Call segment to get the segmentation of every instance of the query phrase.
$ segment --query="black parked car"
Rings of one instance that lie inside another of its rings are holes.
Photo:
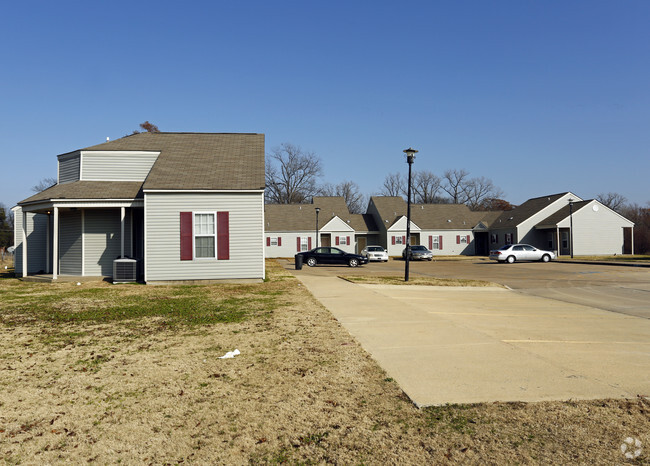
[[[318,264],[346,264],[351,267],[355,267],[361,264],[365,264],[368,262],[368,258],[358,254],[348,253],[336,247],[319,247],[305,252],[297,253],[303,258],[303,262],[312,267]]]

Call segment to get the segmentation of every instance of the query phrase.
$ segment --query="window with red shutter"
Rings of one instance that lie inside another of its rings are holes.
[[[229,212],[217,212],[217,259],[222,260],[229,260]]]
[[[443,238],[441,234],[439,237],[439,249],[442,250],[443,248]]]
[[[395,236],[392,236],[392,245],[395,245],[396,243],[396,241]]]
[[[271,245],[271,239],[272,238],[268,237],[266,239],[266,245],[269,246]]]
[[[337,235],[335,238],[335,243],[338,247],[339,243],[339,238]]]
[[[308,239],[308,250],[311,250],[312,248],[312,239],[310,236]]]
[[[456,237],[457,241],[457,244],[460,244],[460,235],[457,235],[457,239]]]
[[[281,243],[281,237],[278,237],[278,246],[279,246],[283,245]]]
[[[193,219],[192,212],[180,212],[180,260],[193,260],[193,255],[192,251],[193,239],[192,225]]]
[[[347,236],[346,239],[346,244],[349,245],[350,245],[350,236]]]
[[[299,237],[297,237],[297,252],[301,252],[301,238]]]
[[[470,235],[467,235],[467,244],[470,244]]]

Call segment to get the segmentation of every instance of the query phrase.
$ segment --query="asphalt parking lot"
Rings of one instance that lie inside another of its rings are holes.
[[[527,401],[614,398],[631,398],[650,394],[650,269],[559,263],[533,263],[499,264],[478,258],[464,260],[411,263],[411,275],[487,280],[505,285],[511,289],[491,287],[485,288],[383,285],[360,285],[339,279],[340,275],[403,275],[404,261],[372,264],[354,269],[343,266],[309,267],[293,272],[394,379],[418,406],[496,401]],[[285,261],[285,268],[293,269],[292,261]]]
[[[457,260],[447,260],[410,262],[410,276],[425,276],[441,278],[456,278],[488,281],[504,285],[520,293],[547,298],[650,319],[650,268],[588,264],[525,262],[510,264],[499,263],[483,258],[465,258]],[[391,260],[386,263],[372,263],[356,268],[344,266],[318,266],[311,269],[308,273],[332,275],[370,275],[403,276],[405,263],[401,260]]]

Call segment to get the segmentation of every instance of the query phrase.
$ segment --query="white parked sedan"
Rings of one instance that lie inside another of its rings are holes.
[[[388,262],[388,254],[386,250],[380,246],[372,245],[368,246],[361,251],[361,255],[363,255],[367,257],[369,261],[379,261]]]
[[[490,251],[489,259],[496,260],[502,262],[513,263],[516,261],[538,261],[547,262],[557,258],[554,252],[539,249],[527,244],[514,244],[512,245],[506,245],[497,250]]]

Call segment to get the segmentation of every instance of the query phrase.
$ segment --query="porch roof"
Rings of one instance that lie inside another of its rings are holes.
[[[55,185],[18,203],[22,206],[35,203],[50,202],[61,200],[131,200],[143,197],[142,190],[143,181],[77,181],[74,182]]]

